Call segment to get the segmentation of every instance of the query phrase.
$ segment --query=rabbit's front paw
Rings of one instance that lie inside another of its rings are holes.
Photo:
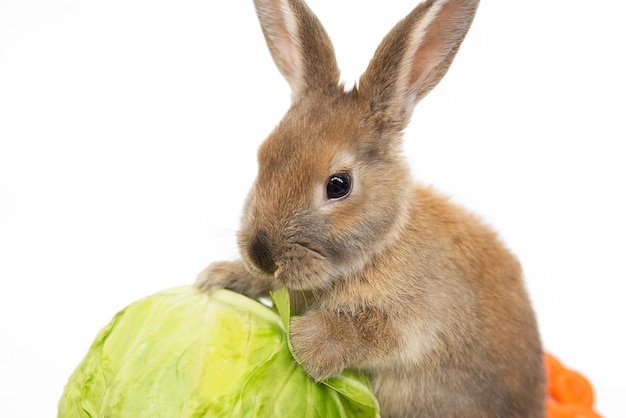
[[[268,297],[271,290],[277,290],[274,283],[271,278],[258,276],[253,274],[249,271],[240,259],[235,261],[219,261],[211,264],[198,275],[195,284],[198,289],[209,292],[224,288],[240,293],[252,298]]]
[[[240,263],[235,261],[220,261],[216,262],[213,262],[200,273],[198,275],[195,282],[195,286],[200,290],[210,292],[224,288],[231,288],[233,284],[240,280],[240,277],[242,273]]]
[[[290,329],[291,344],[297,361],[308,372],[311,377],[317,381],[325,380],[340,372],[348,365],[350,356],[350,343],[355,341],[356,336],[352,326],[341,323],[335,315],[329,312],[321,311],[315,311],[300,317],[294,317],[291,322]]]

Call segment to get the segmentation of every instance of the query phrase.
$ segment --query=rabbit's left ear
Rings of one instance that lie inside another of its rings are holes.
[[[394,121],[407,124],[416,103],[427,94],[441,79],[447,71],[473,20],[479,0],[426,0],[420,4],[403,20],[399,22],[383,40],[359,83],[359,90],[370,102],[372,107],[383,111]]]
[[[292,92],[292,101],[312,90],[337,90],[340,75],[331,41],[318,19],[302,0],[254,0],[257,13],[264,35],[272,57],[278,68],[290,85]]]

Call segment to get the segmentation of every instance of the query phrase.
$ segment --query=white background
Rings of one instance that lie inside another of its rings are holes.
[[[243,200],[256,172],[256,148],[288,107],[289,92],[267,52],[251,1],[45,0],[0,0],[0,403],[3,417],[53,417],[64,385],[98,331],[122,306],[164,288],[193,282],[196,273],[212,260],[236,257],[235,234]],[[609,417],[624,416],[624,297],[626,234],[625,170],[625,7],[618,1],[538,0],[515,1],[484,0],[468,37],[447,77],[417,108],[406,138],[406,152],[418,181],[435,186],[491,223],[522,260],[547,350],[588,376],[596,387],[598,411]],[[309,0],[335,42],[343,79],[352,84],[363,70],[381,37],[416,4],[412,1]]]

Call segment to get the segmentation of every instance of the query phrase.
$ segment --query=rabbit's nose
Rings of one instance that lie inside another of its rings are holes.
[[[250,242],[248,245],[248,252],[251,260],[259,269],[269,274],[273,274],[276,270],[277,266],[273,257],[268,236],[265,231],[261,230],[256,235]]]

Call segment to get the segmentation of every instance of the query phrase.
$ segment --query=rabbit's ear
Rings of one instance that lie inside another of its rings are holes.
[[[370,101],[373,109],[385,112],[389,118],[404,125],[408,122],[414,107],[444,76],[469,28],[479,2],[478,0],[427,0],[415,8],[408,16],[397,24],[381,43],[367,69],[360,80],[359,91]]]
[[[328,36],[318,19],[302,0],[254,0],[257,13],[262,29],[272,57],[278,68],[290,85],[292,92],[292,99],[296,99],[311,90],[320,90],[337,89],[340,75],[332,45]]]

